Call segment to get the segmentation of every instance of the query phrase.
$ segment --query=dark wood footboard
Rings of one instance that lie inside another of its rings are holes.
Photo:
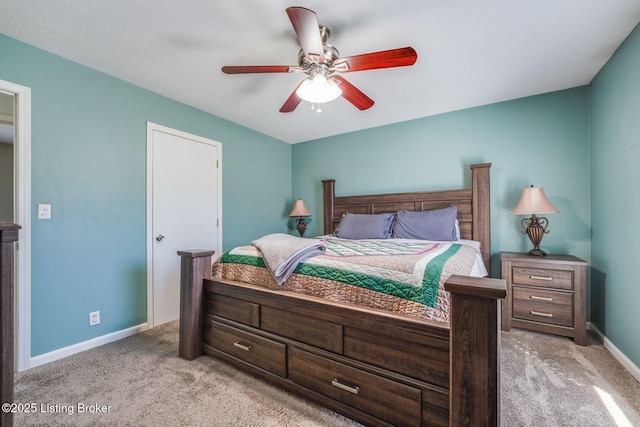
[[[451,375],[450,380],[450,426],[499,426],[500,392],[499,364],[500,360],[500,326],[501,300],[506,297],[506,282],[502,279],[477,278],[462,276],[450,276],[445,284],[445,288],[451,295],[450,334]]]
[[[202,317],[203,279],[211,277],[211,264],[214,251],[210,250],[193,250],[189,251],[178,251],[178,255],[181,256],[181,273],[180,306],[179,355],[189,360],[197,358],[202,354],[200,345],[202,328]]]
[[[286,389],[299,394],[366,425],[381,426],[399,425],[426,426],[490,426],[499,424],[499,301],[507,295],[504,280],[451,276],[444,287],[451,293],[451,325],[382,311],[323,300],[319,298],[229,281],[210,279],[211,253],[206,251],[181,251],[182,256],[180,356],[190,360],[204,354],[214,356]]]

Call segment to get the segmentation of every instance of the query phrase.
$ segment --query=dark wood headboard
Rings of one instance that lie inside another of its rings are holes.
[[[453,206],[457,207],[461,238],[479,241],[481,245],[481,250],[486,269],[490,272],[491,239],[490,220],[490,171],[491,163],[470,165],[472,172],[472,189],[461,189],[438,191],[413,192],[347,196],[335,197],[335,179],[323,180],[324,222],[324,234],[331,234],[344,214],[348,213],[363,214],[374,214],[395,212],[399,210],[422,211]]]

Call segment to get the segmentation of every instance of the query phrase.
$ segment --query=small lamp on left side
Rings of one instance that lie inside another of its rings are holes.
[[[297,230],[302,238],[307,226],[307,221],[305,217],[310,217],[311,215],[306,205],[304,200],[298,198],[294,203],[293,207],[289,215],[291,217],[298,217],[296,220]]]

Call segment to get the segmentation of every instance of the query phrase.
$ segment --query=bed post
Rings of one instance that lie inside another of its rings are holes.
[[[491,276],[491,248],[490,209],[490,171],[491,163],[485,163],[481,164],[475,164],[470,166],[472,171],[472,193],[473,227],[473,240],[482,242],[481,250],[483,259],[490,278]]]
[[[203,279],[211,277],[212,257],[214,250],[191,250],[177,252],[181,257],[180,304],[179,345],[179,356],[188,360],[192,360],[202,355],[201,345],[202,333],[202,313]]]
[[[506,282],[502,279],[491,279],[452,275],[447,280],[444,286],[451,293],[450,330],[450,426],[498,426],[500,422],[500,371],[499,367],[500,355],[500,300],[506,297]]]
[[[0,221],[0,318],[1,322],[0,333],[0,373],[1,377],[0,386],[0,402],[9,404],[14,402],[14,261],[14,244],[18,239],[18,230],[22,227],[13,223]],[[9,427],[13,426],[13,412],[3,410],[0,414],[0,425]]]
[[[334,231],[333,227],[334,221],[334,209],[335,187],[335,179],[329,179],[325,180],[322,180],[323,190],[324,221],[324,234],[332,234]]]

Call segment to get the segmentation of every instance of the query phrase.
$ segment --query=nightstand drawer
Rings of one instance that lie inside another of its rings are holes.
[[[550,288],[572,290],[573,288],[573,276],[572,271],[568,271],[547,269],[542,269],[522,267],[513,267],[513,279],[512,283],[515,285],[523,285]]]
[[[573,294],[569,292],[557,292],[538,289],[524,288],[513,286],[513,318],[523,319],[569,327],[573,327],[573,312],[572,308],[573,300]]]

